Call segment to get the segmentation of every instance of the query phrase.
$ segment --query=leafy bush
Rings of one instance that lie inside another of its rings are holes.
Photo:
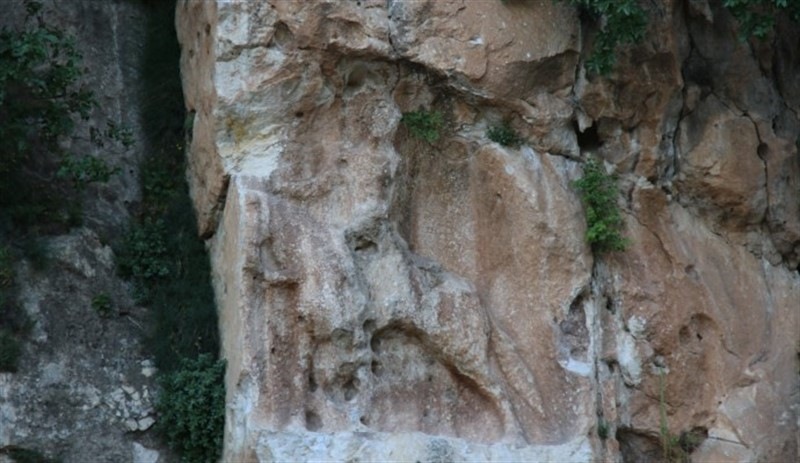
[[[739,24],[740,30],[740,37],[743,41],[752,36],[761,39],[765,38],[769,32],[773,30],[775,22],[775,18],[784,11],[788,12],[791,18],[795,21],[800,21],[800,3],[796,0],[723,0],[723,5],[728,8]]]
[[[15,463],[60,463],[61,460],[49,458],[39,451],[27,448],[11,445],[3,447],[0,447],[0,455],[6,455]]]
[[[122,276],[147,283],[169,275],[171,264],[170,253],[167,247],[167,231],[163,220],[147,221],[130,229],[117,253],[117,267]]]
[[[174,27],[175,1],[145,1],[149,19],[142,70],[141,101],[143,105],[142,124],[146,138],[146,155],[140,166],[142,200],[135,222],[116,249],[118,272],[134,282],[136,300],[147,305],[150,321],[145,340],[148,352],[154,356],[163,391],[157,405],[160,415],[157,428],[171,447],[180,453],[184,461],[199,462],[217,461],[221,453],[224,417],[224,363],[215,361],[219,348],[216,306],[210,280],[211,271],[204,243],[197,235],[196,221],[185,176],[184,138],[186,121],[179,69],[180,52]]]
[[[569,0],[571,4],[576,5],[597,21],[601,22],[602,26],[596,37],[591,54],[585,65],[591,73],[603,75],[611,71],[615,63],[615,51],[618,45],[635,43],[643,39],[647,24],[647,16],[637,0]],[[723,0],[723,4],[732,14],[740,25],[740,37],[743,41],[750,37],[764,38],[774,28],[775,18],[786,11],[795,22],[800,21],[800,3],[796,0]]]
[[[570,3],[578,6],[599,20],[604,19],[603,24],[595,39],[590,57],[586,62],[586,66],[589,72],[596,74],[608,74],[612,69],[616,61],[615,52],[617,45],[635,43],[643,38],[647,23],[647,19],[645,13],[636,0],[570,0]]]
[[[92,298],[91,303],[92,308],[102,317],[106,317],[110,315],[112,310],[112,301],[110,296],[106,293],[99,293]]]
[[[518,147],[522,144],[522,139],[509,125],[504,123],[498,126],[491,126],[487,132],[487,137],[492,141],[508,147]]]
[[[431,143],[437,140],[440,136],[439,131],[443,124],[443,117],[441,113],[437,111],[431,111],[420,109],[420,110],[404,113],[402,117],[401,121],[408,129],[413,136]]]
[[[35,225],[39,230],[48,229],[41,224],[51,223],[70,226],[76,214],[63,214],[70,204],[79,203],[78,193],[87,183],[107,180],[115,171],[99,158],[67,152],[61,143],[65,137],[75,137],[76,120],[87,121],[97,102],[85,82],[81,55],[77,50],[74,39],[55,26],[48,25],[41,14],[42,4],[33,0],[25,0],[26,15],[24,23],[12,29],[4,27],[0,33],[0,146],[0,213],[9,217],[16,227],[25,231]],[[129,131],[111,122],[103,132],[87,124],[91,140],[98,146],[122,144],[127,149],[132,141]]]
[[[610,431],[610,427],[608,423],[603,419],[599,419],[597,426],[597,431],[598,437],[602,440],[608,439]]]
[[[109,181],[111,176],[119,172],[119,168],[111,168],[107,163],[100,159],[89,156],[80,157],[70,156],[66,156],[56,174],[58,178],[70,179],[77,190],[83,190],[89,183],[98,182],[103,183]]]
[[[617,202],[618,193],[614,177],[607,174],[603,166],[597,161],[590,159],[584,165],[584,176],[573,183],[579,192],[585,209],[587,226],[586,238],[596,252],[621,251],[625,250],[628,244],[628,240],[622,236],[621,232],[624,224]]]
[[[225,401],[224,380],[225,365],[223,361],[215,361],[210,354],[201,354],[195,360],[185,359],[177,371],[164,375],[159,379],[162,389],[156,406],[160,414],[157,427],[167,438],[168,444],[182,455],[182,460],[189,462],[217,462],[221,455],[224,420],[224,405]]]

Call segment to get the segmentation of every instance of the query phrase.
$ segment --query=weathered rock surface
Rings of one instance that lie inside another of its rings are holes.
[[[132,303],[127,285],[115,275],[114,256],[108,242],[125,228],[130,216],[130,205],[139,197],[137,167],[142,150],[136,77],[146,23],[143,9],[133,1],[105,2],[75,0],[68,2],[43,2],[47,23],[73,37],[87,69],[85,77],[100,107],[91,113],[91,124],[102,129],[107,121],[120,122],[131,130],[138,143],[131,151],[96,147],[87,140],[69,140],[75,152],[96,154],[120,172],[106,184],[88,186],[83,204],[84,226],[63,235],[43,238],[41,244],[49,260],[42,269],[26,261],[15,269],[20,304],[33,322],[31,333],[22,343],[22,352],[17,373],[0,373],[0,461],[10,461],[5,452],[7,447],[25,448],[64,462],[128,461],[157,462],[160,452],[146,447],[164,447],[146,432],[157,418],[153,409],[156,387],[152,364],[143,353],[140,336],[147,319],[144,309]],[[25,13],[23,2],[6,2],[2,25],[21,23]],[[92,299],[102,294],[109,300],[108,314],[102,314],[92,306]]]
[[[353,2],[180,2],[177,10],[186,102],[195,113],[189,175],[202,234],[209,239],[227,370],[226,460],[613,461],[658,458],[662,409],[669,429],[697,461],[791,461],[797,454],[800,224],[797,95],[791,75],[800,71],[800,62],[789,38],[798,36],[798,27],[781,21],[772,47],[737,41],[733,19],[715,3],[667,1],[652,5],[649,41],[622,51],[616,71],[607,78],[587,76],[580,68],[584,34],[574,9],[554,2],[363,1]],[[596,260],[584,240],[585,225],[580,201],[571,185],[586,155],[600,156],[620,175],[630,250]],[[443,112],[446,122],[438,142],[416,140],[400,122],[401,114],[422,107]],[[521,149],[504,148],[486,139],[486,128],[505,120],[528,140]]]

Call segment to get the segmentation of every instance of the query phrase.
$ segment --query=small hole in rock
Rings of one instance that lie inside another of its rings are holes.
[[[365,425],[365,427],[368,423],[366,416],[361,416],[360,419],[361,424]]]
[[[344,392],[344,397],[346,401],[351,401],[357,395],[358,391],[358,385],[359,383],[358,379],[352,378],[343,385]]]
[[[363,237],[359,237],[356,242],[354,249],[356,251],[362,251],[371,249],[376,247],[376,243],[370,239]]]
[[[578,126],[577,122],[573,121],[573,125],[576,135],[577,141],[581,151],[585,151],[594,150],[601,147],[603,143],[599,136],[597,125],[596,122],[582,132],[581,132]]]
[[[300,111],[296,112],[295,112],[294,116],[297,118],[302,118],[304,116],[304,112]]]
[[[768,144],[764,143],[760,143],[757,148],[757,154],[761,159],[765,159],[768,156],[769,152],[769,148]]]
[[[306,410],[305,415],[306,426],[307,430],[312,431],[316,431],[322,428],[322,422],[320,417],[314,411],[310,410]]]

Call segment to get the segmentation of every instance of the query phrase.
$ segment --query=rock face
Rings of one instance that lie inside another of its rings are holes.
[[[108,243],[126,227],[131,203],[138,199],[137,165],[142,148],[134,70],[138,67],[146,22],[145,11],[133,2],[98,2],[91,0],[78,0],[67,2],[43,2],[46,22],[75,38],[76,46],[83,56],[88,87],[92,89],[100,107],[91,113],[91,124],[103,128],[107,120],[120,123],[132,130],[136,143],[130,151],[99,148],[85,140],[71,140],[74,151],[99,156],[120,171],[105,184],[88,186],[83,204],[84,226],[62,235],[41,238],[48,262],[42,269],[27,261],[15,268],[18,301],[32,321],[31,334],[24,340],[17,373],[0,373],[0,462],[13,461],[6,455],[8,448],[27,449],[64,462],[125,461],[158,462],[160,444],[148,431],[156,418],[153,405],[156,387],[152,362],[143,354],[141,330],[148,320],[144,308],[134,305],[127,284],[115,276],[114,254]],[[21,25],[25,12],[22,2],[7,2],[1,25]],[[109,303],[105,314],[93,307],[93,300],[101,295]],[[88,127],[79,122],[78,127],[88,134]]]
[[[576,10],[561,2],[362,1],[178,2],[178,22],[186,102],[194,117],[188,170],[200,228],[211,249],[227,376],[225,461],[387,460],[432,461],[637,461],[664,456],[662,427],[675,437],[675,448],[698,461],[790,461],[797,455],[800,221],[800,169],[795,141],[800,134],[797,42],[799,27],[781,21],[770,45],[737,41],[734,21],[715,3],[665,1],[650,11],[649,41],[621,51],[615,73],[605,78],[586,76],[581,63],[589,52]],[[585,242],[584,213],[572,184],[589,155],[601,157],[620,177],[630,250],[596,259]],[[439,139],[431,143],[416,139],[401,122],[401,114],[421,108],[438,111],[446,117]],[[520,149],[507,148],[487,140],[486,129],[505,121],[527,140]]]

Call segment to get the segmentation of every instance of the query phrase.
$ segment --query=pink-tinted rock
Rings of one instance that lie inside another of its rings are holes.
[[[228,360],[225,459],[254,461],[363,459],[613,461],[658,458],[663,409],[670,434],[695,434],[698,462],[724,458],[780,460],[797,451],[798,251],[800,244],[796,107],[774,106],[796,61],[788,49],[777,50],[789,63],[756,60],[735,37],[731,16],[714,3],[669,1],[648,5],[650,39],[622,48],[612,76],[590,76],[578,67],[587,54],[576,10],[561,2],[465,2],[444,0],[403,2],[189,2],[178,5],[187,105],[196,112],[190,160],[191,185],[203,235],[209,238],[220,315],[224,357]],[[587,155],[601,156],[619,177],[630,250],[594,259],[586,241],[582,204],[572,185]],[[440,112],[444,121],[436,141],[420,141],[401,120],[403,113],[420,109]],[[507,148],[488,140],[486,130],[505,121],[524,137],[523,147]]]

